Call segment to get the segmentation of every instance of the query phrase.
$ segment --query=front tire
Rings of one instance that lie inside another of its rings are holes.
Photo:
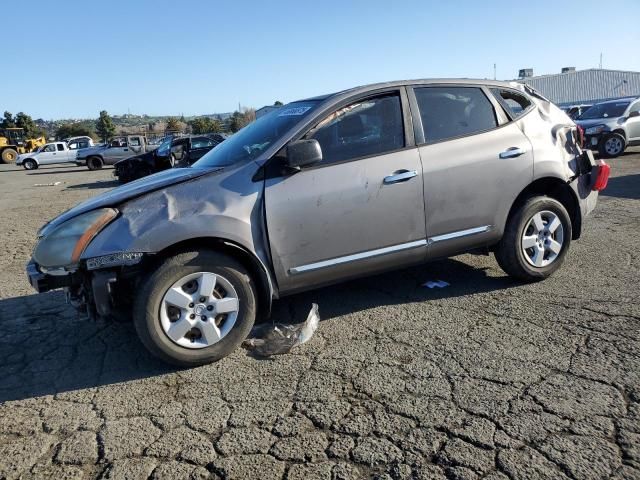
[[[606,158],[615,158],[621,155],[624,151],[626,147],[626,142],[624,136],[618,133],[612,133],[604,137],[599,148],[600,155]]]
[[[569,248],[572,235],[572,226],[568,212],[560,202],[552,198],[543,196],[536,196],[530,198],[515,211],[508,219],[504,234],[495,253],[496,259],[501,268],[509,275],[520,280],[529,282],[542,280],[553,274],[562,264]]]
[[[248,335],[255,321],[257,306],[255,291],[251,277],[243,266],[234,259],[218,252],[205,250],[180,253],[163,261],[143,282],[134,302],[134,324],[141,341],[150,352],[164,361],[182,367],[192,367],[217,361],[233,352]]]
[[[34,170],[38,168],[38,165],[34,160],[30,159],[26,159],[23,163],[23,168],[26,170]]]

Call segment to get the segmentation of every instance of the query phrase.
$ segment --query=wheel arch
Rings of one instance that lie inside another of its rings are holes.
[[[567,182],[557,177],[543,177],[535,180],[522,190],[513,203],[509,211],[507,218],[507,223],[520,206],[524,204],[528,198],[538,195],[547,196],[553,198],[561,203],[567,211],[571,220],[572,226],[572,240],[576,240],[580,238],[582,226],[582,216],[578,199],[575,192]]]
[[[616,133],[621,135],[625,140],[626,143],[627,138],[625,130],[620,128],[618,128],[614,130],[610,133]]]
[[[237,242],[219,237],[198,237],[177,242],[164,248],[153,255],[150,261],[155,264],[164,259],[183,251],[202,249],[207,249],[217,251],[226,254],[240,262],[250,273],[255,280],[257,290],[258,312],[258,318],[269,318],[271,311],[272,300],[277,294],[271,276],[263,262],[253,253],[248,249]]]

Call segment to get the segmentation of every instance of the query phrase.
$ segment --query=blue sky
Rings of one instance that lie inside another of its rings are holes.
[[[519,68],[533,67],[535,74],[559,72],[564,65],[581,69],[597,67],[602,51],[604,68],[640,71],[640,0],[617,0],[612,14],[605,14],[602,1],[453,1],[370,1],[325,0],[313,3],[302,1],[134,1],[38,0],[29,2],[4,2],[2,18],[25,20],[21,22],[3,22],[3,36],[0,111],[24,111],[36,118],[96,117],[103,108],[114,114],[190,115],[232,111],[240,104],[257,107],[279,100],[285,102],[373,82],[406,78],[449,77],[493,78],[493,64],[497,63],[497,79],[514,79]]]

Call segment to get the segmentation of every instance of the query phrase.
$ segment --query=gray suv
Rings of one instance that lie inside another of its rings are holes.
[[[592,106],[576,119],[576,123],[584,130],[586,146],[599,152],[602,157],[613,158],[622,154],[627,146],[633,146],[640,145],[640,98],[632,98],[623,98],[599,103]]]
[[[466,80],[424,80],[381,83],[290,103],[258,119],[210,151],[190,168],[168,170],[122,186],[78,205],[46,224],[38,233],[38,243],[27,269],[30,282],[39,292],[65,287],[71,303],[94,318],[122,314],[132,318],[143,344],[163,360],[186,367],[218,360],[236,348],[248,334],[257,318],[268,317],[273,299],[316,287],[473,250],[493,251],[500,266],[510,275],[525,282],[545,279],[561,266],[572,240],[579,238],[585,217],[592,211],[608,177],[608,166],[580,148],[576,126],[563,112],[526,85]]]

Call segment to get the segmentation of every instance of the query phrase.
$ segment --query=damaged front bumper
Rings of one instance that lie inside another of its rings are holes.
[[[132,289],[140,273],[137,266],[142,260],[145,254],[136,252],[121,252],[88,259],[76,270],[72,272],[64,271],[49,271],[39,265],[32,259],[26,266],[26,272],[30,284],[39,293],[60,289],[64,289],[69,303],[82,313],[93,319],[108,316],[112,311],[130,303]]]

